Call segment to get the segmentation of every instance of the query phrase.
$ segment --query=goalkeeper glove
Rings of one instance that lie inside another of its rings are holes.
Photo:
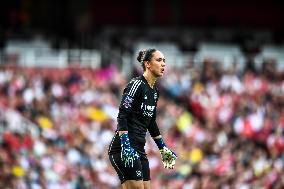
[[[133,165],[134,161],[139,159],[140,157],[139,153],[134,150],[130,145],[129,138],[127,133],[125,133],[120,136],[121,144],[121,158],[123,163],[124,161],[125,167],[133,167]]]
[[[161,155],[162,160],[164,167],[164,168],[169,169],[173,169],[175,164],[175,160],[177,159],[177,155],[167,147],[162,138],[158,138],[160,139],[154,139],[154,140],[158,147]]]

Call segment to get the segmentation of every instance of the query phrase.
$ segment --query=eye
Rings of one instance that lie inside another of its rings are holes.
[[[160,58],[156,59],[156,61],[161,62],[161,61],[165,62],[166,61],[165,58]]]

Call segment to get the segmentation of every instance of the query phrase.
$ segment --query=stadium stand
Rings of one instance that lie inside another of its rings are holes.
[[[164,170],[160,161],[159,153],[150,137],[146,146],[152,173],[152,188],[162,189],[229,188],[247,189],[252,188],[278,189],[284,187],[283,169],[284,165],[284,105],[283,48],[268,47],[264,45],[259,47],[260,51],[250,59],[250,55],[240,43],[207,41],[200,35],[197,40],[195,50],[184,50],[185,44],[179,41],[165,41],[167,34],[162,35],[162,39],[150,32],[148,37],[152,40],[155,35],[154,42],[134,29],[127,31],[125,35],[133,35],[132,41],[128,39],[127,44],[119,29],[105,32],[103,49],[55,49],[45,40],[35,43],[31,41],[9,41],[1,52],[3,56],[0,71],[0,189],[37,189],[41,188],[54,189],[60,188],[69,189],[116,189],[120,182],[111,167],[107,155],[107,148],[116,125],[116,118],[121,92],[129,78],[141,71],[140,64],[133,62],[137,49],[152,46],[162,50],[167,58],[168,69],[165,75],[158,83],[161,94],[159,104],[157,121],[170,147],[175,149],[179,157],[174,171]],[[226,40],[231,40],[233,35],[228,34]],[[270,67],[271,57],[275,65]],[[214,37],[220,38],[217,32]],[[169,35],[175,35],[173,30]],[[189,36],[198,34],[193,32]]]

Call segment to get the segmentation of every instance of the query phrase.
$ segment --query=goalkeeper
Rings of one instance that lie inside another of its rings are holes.
[[[148,159],[144,148],[146,141],[146,133],[148,131],[156,143],[160,151],[162,162],[165,168],[170,169],[174,168],[176,158],[177,158],[176,154],[168,148],[163,140],[156,122],[156,109],[159,96],[155,83],[159,77],[163,76],[165,69],[165,59],[163,53],[155,49],[146,49],[139,52],[137,59],[142,65],[144,73],[140,76],[132,79],[124,89],[122,99],[119,108],[119,113],[117,119],[118,123],[118,127],[109,146],[109,158],[112,165],[117,173],[122,185],[122,189],[150,189],[150,172]]]

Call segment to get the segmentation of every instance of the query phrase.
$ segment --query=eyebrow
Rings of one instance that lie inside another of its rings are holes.
[[[161,60],[165,61],[167,59],[163,58],[156,58],[156,60]]]

